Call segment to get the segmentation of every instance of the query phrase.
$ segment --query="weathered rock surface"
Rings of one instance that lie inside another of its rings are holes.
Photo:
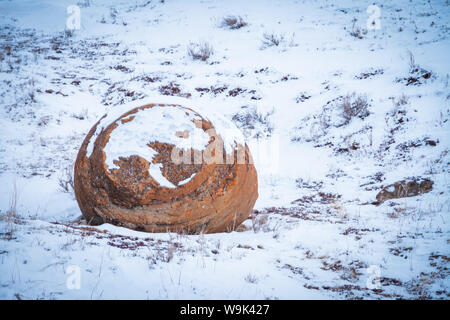
[[[115,119],[102,118],[89,132],[79,150],[74,169],[74,181],[76,198],[83,215],[88,223],[95,225],[105,222],[147,232],[166,232],[207,233],[231,231],[237,228],[249,215],[258,196],[257,175],[248,146],[242,141],[226,141],[226,137],[214,127],[214,119],[206,119],[191,109],[176,105],[146,105],[131,110]],[[134,153],[132,147],[134,142],[143,146]],[[161,137],[160,142],[154,137]],[[207,141],[202,144],[197,141]]]
[[[427,179],[415,178],[411,178],[411,179],[399,181],[389,185],[385,187],[377,194],[376,198],[378,202],[392,199],[408,197],[416,196],[421,194],[426,193],[432,190],[433,181]]]

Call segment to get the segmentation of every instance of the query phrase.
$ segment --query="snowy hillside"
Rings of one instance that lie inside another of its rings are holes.
[[[0,0],[0,299],[450,299],[450,141],[450,1],[405,0],[377,2],[378,12],[371,1],[217,0],[117,0]],[[72,190],[72,171],[77,151],[90,128],[108,111],[151,102],[179,103],[226,116],[242,130],[254,156],[258,172],[259,196],[252,215],[237,232],[195,235],[142,233],[106,224],[92,228],[83,220]],[[390,199],[376,196],[385,188],[400,181],[428,181],[433,189],[421,190],[412,196]]]

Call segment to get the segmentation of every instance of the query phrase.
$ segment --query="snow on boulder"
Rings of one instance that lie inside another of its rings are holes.
[[[75,163],[74,178],[76,198],[83,215],[89,224],[109,223],[147,232],[166,232],[209,233],[235,230],[249,215],[258,196],[257,175],[249,149],[238,129],[229,121],[221,117],[206,118],[189,108],[173,104],[150,104],[135,108],[119,116],[115,114],[106,115],[95,124],[86,137],[81,146]]]

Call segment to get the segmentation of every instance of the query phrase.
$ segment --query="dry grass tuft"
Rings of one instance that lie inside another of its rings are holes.
[[[356,20],[354,20],[354,22],[352,26],[352,30],[348,33],[352,36],[358,39],[363,39],[365,35],[366,35],[368,31],[365,29],[359,27],[355,27]]]
[[[17,207],[17,187],[15,183],[13,186],[13,192],[11,196],[9,207],[9,208],[5,215],[1,217],[5,222],[4,230],[0,234],[0,239],[8,240],[12,240],[15,239],[14,234],[16,230],[16,223],[18,218]]]
[[[370,114],[368,109],[369,105],[366,95],[358,95],[352,94],[344,97],[342,102],[339,106],[342,112],[342,115],[346,122],[346,124],[350,122],[353,118],[358,117],[362,119],[366,118]]]
[[[263,34],[263,39],[262,41],[263,47],[267,47],[278,46],[284,41],[284,34],[266,33]]]
[[[221,23],[220,26],[226,28],[233,29],[231,30],[236,30],[241,28],[245,26],[247,26],[248,23],[240,16],[238,16],[230,15],[223,18]]]
[[[214,54],[214,51],[211,45],[207,42],[201,42],[197,43],[190,43],[187,49],[188,50],[188,54],[193,60],[197,60],[206,61]]]
[[[257,277],[249,273],[245,276],[244,280],[249,283],[256,284],[258,281]]]
[[[62,174],[58,179],[58,184],[60,188],[60,192],[61,191],[65,193],[73,193],[74,191],[73,171],[72,166],[70,166],[65,168],[63,173]]]

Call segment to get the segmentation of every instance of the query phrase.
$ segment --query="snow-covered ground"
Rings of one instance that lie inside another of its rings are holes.
[[[214,299],[284,299],[401,298],[450,299],[450,221],[449,141],[450,125],[450,6],[449,1],[379,1],[380,29],[366,25],[377,12],[368,8],[374,1],[209,0],[197,1],[171,0],[128,0],[124,1],[89,0],[0,0],[0,299]],[[105,112],[143,101],[176,102],[224,115],[243,130],[256,160],[260,191],[253,215],[239,232],[198,235],[141,233],[110,225],[86,226],[70,186],[72,166],[84,136]],[[374,204],[377,193],[390,183],[413,177],[432,179],[433,191],[421,195]],[[187,49],[206,42],[214,52],[207,60],[193,59]],[[80,9],[80,30],[67,30],[66,22],[77,12],[66,9],[75,3]],[[223,24],[224,16],[241,16],[246,25],[233,29]],[[360,109],[346,112],[346,104]]]

